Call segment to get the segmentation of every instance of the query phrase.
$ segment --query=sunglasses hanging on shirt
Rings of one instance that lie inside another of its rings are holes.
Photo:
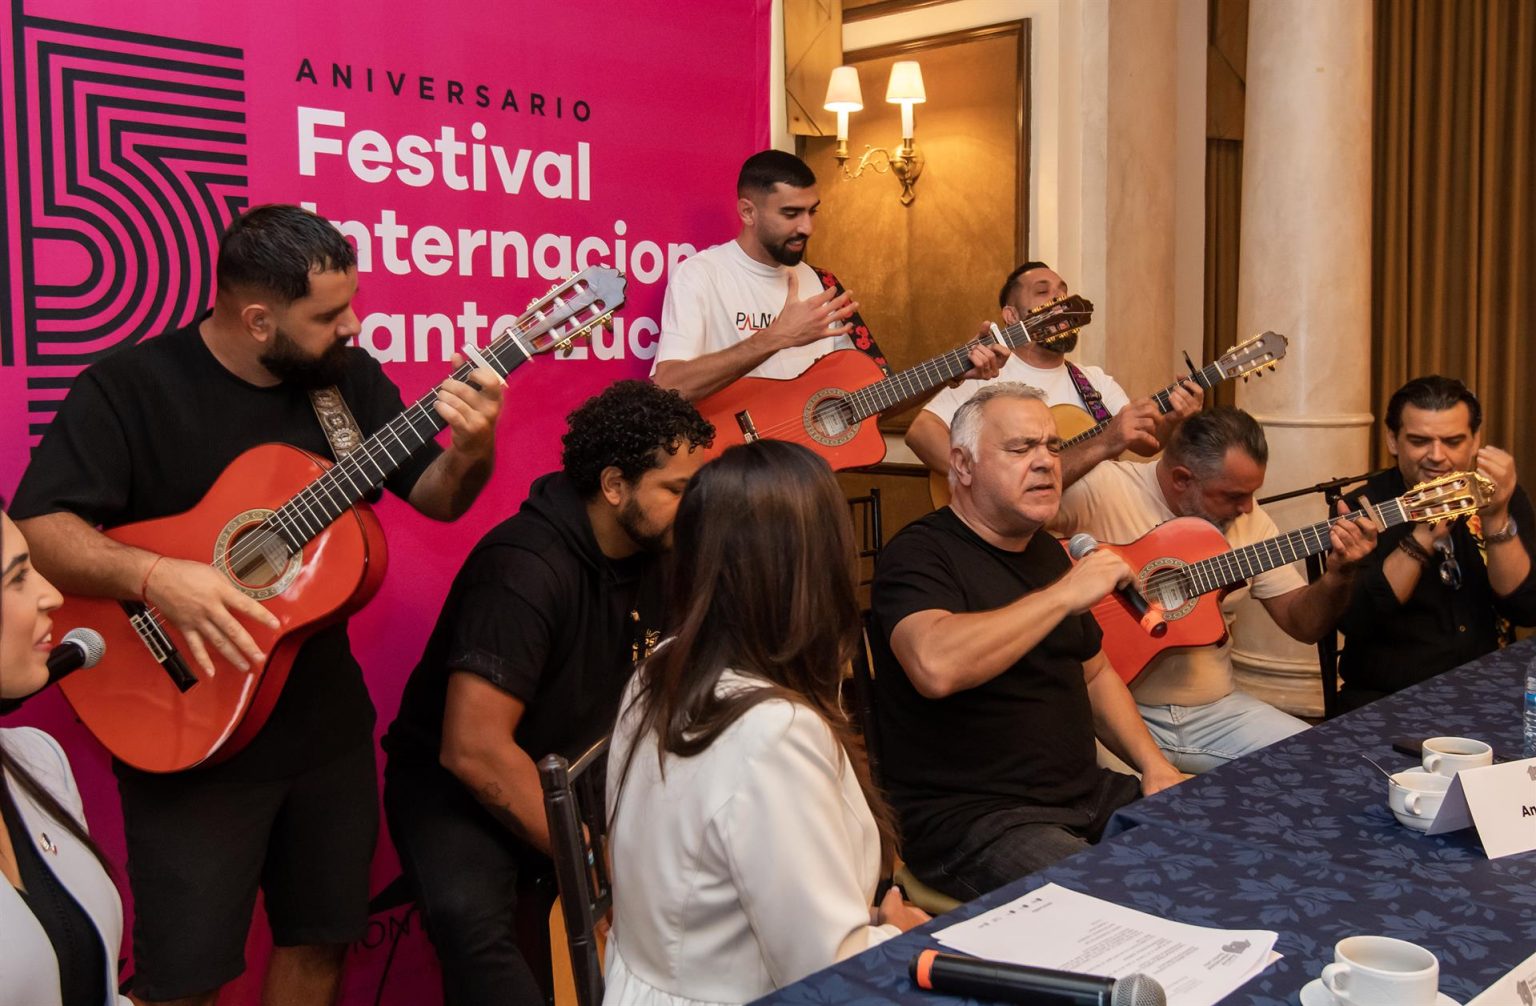
[[[1455,555],[1454,545],[1450,538],[1435,541],[1435,548],[1440,552],[1441,558],[1439,569],[1439,577],[1444,585],[1454,592],[1462,587],[1462,573]]]

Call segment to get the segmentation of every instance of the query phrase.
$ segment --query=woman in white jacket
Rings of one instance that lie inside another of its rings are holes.
[[[890,811],[870,782],[862,751],[837,700],[841,673],[859,640],[852,533],[846,501],[825,462],[806,449],[786,442],[764,441],[732,448],[697,473],[685,491],[676,520],[668,640],[644,663],[627,689],[609,755],[609,799],[614,901],[605,1004],[741,1003],[756,998],[927,920],[894,890],[872,911],[878,877],[888,874],[895,853]]]
[[[0,1006],[98,1006],[127,1002],[116,995],[116,965],[122,930],[121,900],[102,856],[86,833],[80,796],[61,747],[43,731],[28,728],[0,729],[0,924]],[[7,515],[0,513],[0,703],[10,705],[48,684],[47,656],[52,646],[50,613],[62,603],[62,597],[30,564],[25,541]]]

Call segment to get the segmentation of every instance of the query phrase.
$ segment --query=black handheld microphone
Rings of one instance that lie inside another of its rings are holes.
[[[1155,979],[1140,973],[1117,979],[952,955],[928,949],[913,958],[908,972],[918,988],[947,994],[1030,1004],[1034,1006],[1166,1006],[1166,996],[1163,988]]]
[[[1167,625],[1161,611],[1152,608],[1148,601],[1133,585],[1114,587],[1114,593],[1143,628],[1153,637],[1161,637],[1167,633]],[[1079,561],[1098,549],[1099,544],[1093,536],[1085,532],[1074,535],[1069,541],[1068,552],[1073,559]]]
[[[105,640],[99,632],[90,628],[81,627],[69,631],[46,658],[50,685],[77,670],[95,666],[105,653]]]

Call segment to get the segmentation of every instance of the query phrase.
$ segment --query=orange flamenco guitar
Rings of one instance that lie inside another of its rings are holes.
[[[1331,520],[1373,516],[1383,529],[1409,521],[1434,523],[1474,512],[1493,498],[1494,485],[1482,474],[1455,472],[1418,485],[1403,496],[1372,507],[1374,514],[1357,511],[1232,550],[1219,528],[1202,518],[1185,517],[1167,521],[1128,545],[1100,544],[1099,548],[1118,554],[1136,574],[1136,586],[1152,608],[1159,611],[1168,631],[1155,637],[1114,593],[1091,609],[1103,631],[1103,650],[1120,677],[1128,683],[1141,674],[1152,660],[1170,648],[1214,645],[1225,641],[1228,631],[1220,607],[1221,598],[1254,576],[1328,549]]]
[[[54,619],[62,630],[88,625],[101,633],[107,644],[101,663],[68,676],[59,685],[82,722],[119,760],[144,771],[167,773],[226,758],[250,743],[266,722],[303,643],[321,629],[341,621],[368,602],[380,586],[387,566],[385,537],[376,516],[362,500],[445,425],[434,408],[435,388],[334,465],[291,445],[267,444],[250,449],[231,462],[198,504],[186,513],[108,529],[108,538],[174,558],[211,563],[245,594],[261,602],[280,622],[278,630],[243,623],[267,659],[246,674],[211,651],[217,672],[210,678],[195,674],[181,634],[150,604],[97,597],[69,596]],[[555,287],[485,348],[465,351],[472,359],[452,375],[462,382],[481,361],[503,376],[540,352],[563,346],[606,323],[623,300],[625,278],[612,269],[594,267]]]
[[[822,456],[835,471],[879,463],[885,456],[884,441],[876,423],[865,423],[868,418],[962,376],[970,369],[969,351],[978,344],[1000,344],[1013,348],[1031,341],[1047,345],[1065,338],[1091,320],[1093,305],[1079,296],[1069,296],[1038,307],[1023,319],[1003,329],[996,326],[981,338],[887,378],[872,358],[857,350],[838,350],[821,358],[792,380],[744,377],[696,403],[699,413],[716,427],[716,436],[707,456],[716,456],[730,446],[763,438],[798,442]]]

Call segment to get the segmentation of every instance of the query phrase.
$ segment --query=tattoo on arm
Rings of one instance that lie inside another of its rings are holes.
[[[498,822],[520,837],[526,837],[526,830],[513,811],[510,803],[505,801],[501,786],[492,780],[476,790],[476,797]]]

